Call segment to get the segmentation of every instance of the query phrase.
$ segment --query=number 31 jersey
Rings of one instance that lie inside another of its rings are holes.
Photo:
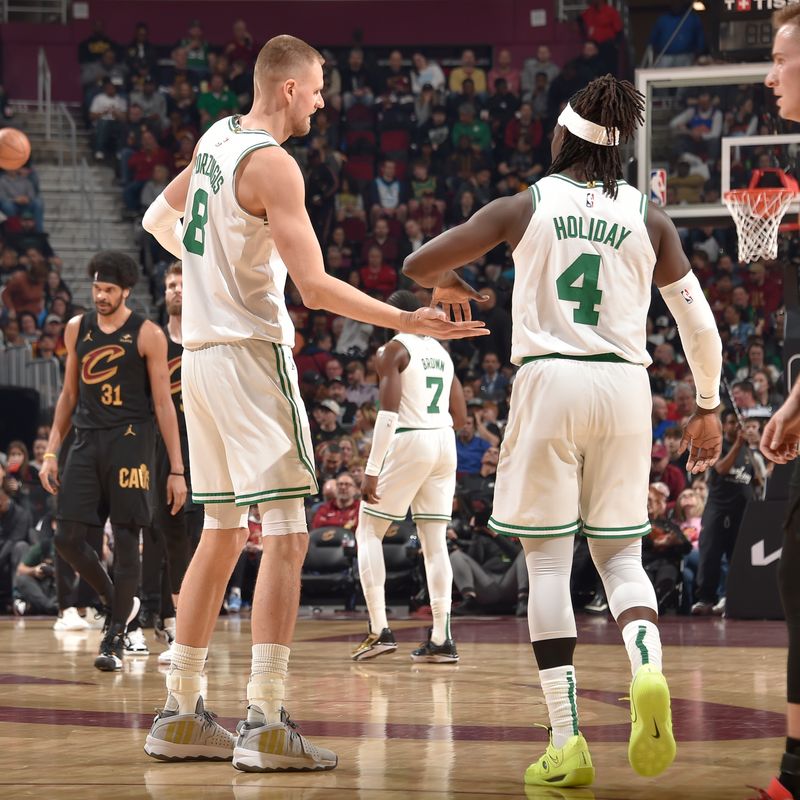
[[[647,366],[652,362],[646,348],[646,322],[651,296],[651,286],[656,257],[646,228],[647,198],[623,181],[619,181],[616,200],[604,195],[601,184],[578,183],[561,175],[550,175],[529,188],[534,211],[526,231],[513,253],[515,276],[512,304],[513,329],[511,361],[518,365],[527,357],[555,354],[578,356],[613,354],[625,360]]]
[[[285,305],[284,292],[287,270],[274,245],[269,220],[251,215],[239,205],[236,195],[236,171],[246,157],[260,148],[279,146],[267,131],[243,129],[236,116],[216,121],[200,139],[188,190],[182,230],[183,290],[182,336],[185,349],[197,349],[209,343],[232,342],[253,338],[290,346],[294,346],[294,328]],[[271,176],[264,174],[263,181],[269,181]]]
[[[397,429],[436,429],[452,427],[452,418],[449,411],[449,402],[454,370],[452,361],[448,353],[438,341],[430,337],[400,333],[392,339],[402,344],[409,354],[409,363],[401,373],[401,398],[398,414]]]

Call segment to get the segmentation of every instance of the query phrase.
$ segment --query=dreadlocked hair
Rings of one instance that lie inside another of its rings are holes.
[[[570,104],[574,111],[584,118],[603,126],[611,137],[613,128],[619,129],[620,143],[629,140],[644,121],[644,96],[628,81],[616,79],[613,75],[608,74],[594,80],[571,97]],[[548,170],[547,175],[559,173],[579,163],[585,172],[587,182],[602,182],[604,194],[616,199],[617,193],[617,180],[624,176],[618,146],[597,145],[579,138],[564,128],[562,147]]]

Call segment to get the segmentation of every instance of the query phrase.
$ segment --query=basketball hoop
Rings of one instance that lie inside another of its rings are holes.
[[[732,190],[724,194],[724,201],[736,224],[739,248],[739,260],[749,262],[764,259],[776,259],[778,249],[778,233],[783,217],[790,205],[800,193],[797,182],[781,170],[754,170],[749,188]],[[782,184],[780,188],[759,187],[758,184],[767,173],[776,174]]]

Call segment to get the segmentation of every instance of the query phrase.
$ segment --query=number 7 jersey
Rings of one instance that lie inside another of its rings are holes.
[[[193,350],[210,343],[234,342],[252,338],[294,346],[294,328],[285,305],[284,292],[287,270],[275,247],[268,220],[251,215],[239,205],[236,196],[236,172],[242,161],[255,150],[279,145],[269,132],[241,128],[238,115],[215,122],[200,139],[188,190],[182,230],[183,290],[182,334],[184,347]],[[263,181],[270,181],[270,175],[264,174]]]
[[[647,366],[652,362],[646,348],[646,321],[651,299],[651,286],[656,257],[646,227],[647,197],[623,181],[619,181],[616,200],[602,193],[602,184],[579,183],[561,175],[550,175],[529,188],[534,211],[524,235],[514,251],[515,279],[512,302],[512,362],[520,366],[525,358],[554,354],[569,356],[615,355],[627,361]]]
[[[409,354],[409,363],[401,373],[401,399],[398,411],[397,431],[452,428],[452,418],[449,411],[450,395],[454,372],[452,360],[449,354],[439,342],[431,337],[400,333],[392,339],[402,344]]]

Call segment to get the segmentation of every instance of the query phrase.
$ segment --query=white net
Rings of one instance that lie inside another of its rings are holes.
[[[781,221],[789,206],[796,196],[795,192],[789,189],[750,189],[748,190],[735,190],[727,193],[724,200],[736,224],[738,239],[740,261],[748,262],[764,259],[776,259],[778,249],[778,231]]]

